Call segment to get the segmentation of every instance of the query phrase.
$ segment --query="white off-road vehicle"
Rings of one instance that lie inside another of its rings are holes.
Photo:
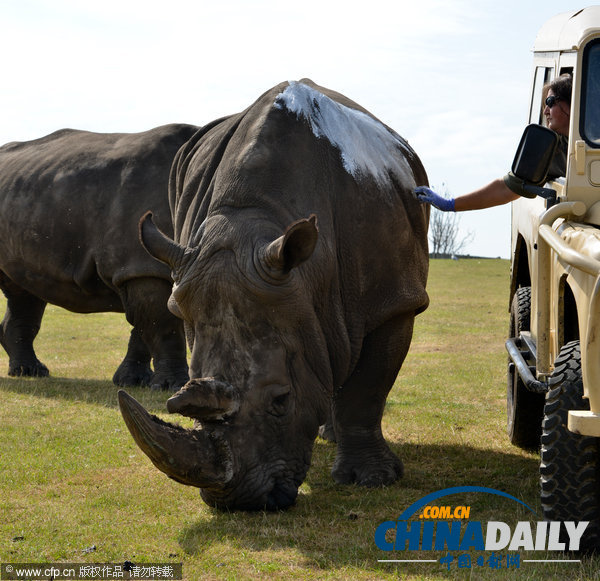
[[[550,19],[541,29],[534,44],[534,67],[529,114],[529,122],[513,163],[512,172],[530,192],[539,194],[534,198],[522,198],[512,204],[511,312],[509,336],[506,345],[509,354],[507,404],[509,437],[513,443],[524,448],[538,448],[541,440],[541,499],[545,519],[556,521],[590,521],[582,542],[583,548],[600,547],[600,5],[562,14]],[[555,143],[554,133],[543,127],[544,85],[557,76],[572,73],[573,85],[565,178],[544,182]]]

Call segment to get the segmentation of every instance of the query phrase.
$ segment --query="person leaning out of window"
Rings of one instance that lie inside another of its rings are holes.
[[[497,179],[477,190],[456,198],[444,198],[425,186],[419,186],[414,191],[420,201],[430,204],[442,211],[463,211],[483,209],[508,203],[519,198],[518,189],[520,182],[510,173],[503,178]],[[565,175],[566,169],[567,140],[569,128],[572,85],[572,75],[566,74],[556,78],[543,88],[546,95],[543,113],[546,119],[546,125],[559,135],[559,143],[548,174],[550,180]]]

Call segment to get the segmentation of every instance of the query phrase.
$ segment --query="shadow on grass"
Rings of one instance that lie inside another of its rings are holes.
[[[455,445],[391,444],[392,449],[404,460],[406,476],[390,487],[369,489],[353,485],[337,485],[331,478],[329,471],[335,455],[335,445],[318,440],[314,450],[312,465],[295,506],[284,512],[259,512],[253,513],[210,511],[209,518],[197,521],[182,531],[179,538],[180,547],[189,555],[197,555],[214,550],[216,540],[226,550],[248,555],[255,551],[279,552],[300,551],[309,567],[332,568],[347,566],[364,566],[368,563],[379,569],[378,559],[390,558],[377,548],[374,541],[375,530],[382,521],[394,520],[415,501],[436,490],[458,486],[493,486],[535,506],[538,493],[537,483],[539,459],[534,456]],[[531,512],[524,517],[522,505],[498,497],[471,493],[468,502],[473,508],[471,518],[485,520],[516,521],[531,518]],[[460,505],[465,503],[464,496],[448,502]]]
[[[101,405],[105,407],[119,409],[117,394],[119,389],[123,389],[133,396],[153,414],[166,413],[166,400],[174,393],[166,390],[153,390],[149,388],[130,386],[123,388],[118,387],[108,380],[63,378],[59,377],[36,378],[0,377],[0,391],[10,392],[23,395],[68,401],[82,401],[86,403]]]

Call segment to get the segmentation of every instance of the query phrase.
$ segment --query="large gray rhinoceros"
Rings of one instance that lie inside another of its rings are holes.
[[[121,411],[134,439],[157,467],[178,482],[199,487],[205,502],[226,509],[280,509],[292,505],[308,470],[317,429],[331,416],[338,448],[332,475],[337,482],[374,486],[391,484],[402,475],[402,464],[383,439],[381,423],[385,402],[409,348],[415,315],[427,308],[428,210],[411,193],[416,184],[428,183],[422,164],[405,140],[346,97],[305,80],[276,85],[240,114],[215,121],[193,137],[178,153],[172,169],[169,194],[173,210],[175,241],[160,233],[148,214],[140,223],[142,242],[151,254],[171,267],[175,282],[168,307],[184,320],[191,351],[190,382],[168,400],[167,409],[196,420],[193,430],[171,425],[150,414],[124,391],[119,392]]]
[[[180,388],[188,379],[184,332],[182,323],[165,308],[173,284],[168,268],[148,255],[138,243],[139,216],[151,208],[162,228],[172,233],[168,193],[169,171],[177,150],[199,129],[190,125],[174,124],[135,134],[102,134],[71,130],[62,130],[34,141],[7,144],[0,149],[0,287],[7,298],[7,309],[0,327],[0,343],[9,354],[9,376],[48,376],[48,369],[36,356],[33,345],[47,302],[80,313],[109,311],[124,312],[133,327],[126,356],[114,375],[113,381],[119,385],[147,384],[169,388]]]

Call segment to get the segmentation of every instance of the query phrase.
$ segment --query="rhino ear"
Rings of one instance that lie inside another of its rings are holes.
[[[139,223],[139,237],[142,245],[148,253],[156,259],[168,265],[173,271],[181,262],[185,252],[185,248],[181,246],[164,234],[154,223],[152,216],[152,212],[148,211],[141,219]]]
[[[270,269],[279,271],[284,274],[288,273],[294,268],[298,266],[309,258],[313,253],[318,237],[318,229],[316,223],[316,217],[313,213],[308,219],[301,219],[291,224],[283,235],[272,242],[265,248],[263,258],[266,264]]]

